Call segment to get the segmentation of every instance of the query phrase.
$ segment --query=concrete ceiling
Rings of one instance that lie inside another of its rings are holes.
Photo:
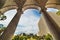
[[[35,0],[38,4],[38,5],[43,6],[45,6],[47,2],[48,1],[48,3],[56,3],[56,2],[60,3],[60,0]],[[12,0],[14,1],[19,5],[24,3],[26,0]],[[0,0],[0,8],[2,8],[2,7],[7,0]],[[8,0],[9,2],[11,1],[9,0]]]
[[[19,7],[21,3],[22,6],[24,4],[26,0],[13,0],[17,3],[15,4],[18,4]]]
[[[45,5],[48,0],[35,0],[38,4],[38,5],[42,6],[46,6]],[[15,0],[17,4],[18,2],[19,6],[21,4],[25,1],[27,0]]]
[[[48,0],[34,0],[41,6],[45,6]]]
[[[46,4],[47,0],[35,0],[38,4],[44,6]],[[19,5],[25,3],[23,2],[27,0],[13,0]],[[4,4],[6,0],[0,0],[0,7],[1,9]]]

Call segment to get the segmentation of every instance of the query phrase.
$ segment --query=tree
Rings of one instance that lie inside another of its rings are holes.
[[[39,40],[53,40],[52,36],[50,34],[46,34],[48,35],[39,36]]]
[[[0,20],[4,20],[8,18],[4,15],[0,15]]]
[[[55,14],[60,15],[60,10]]]
[[[17,36],[19,35],[15,36],[12,40],[19,40],[19,36]]]
[[[3,26],[3,24],[0,24],[0,36],[1,34],[1,33],[7,28]]]
[[[21,35],[17,35],[11,40],[53,40],[52,36],[49,34],[41,36],[39,36],[31,34],[27,35],[28,34],[22,33],[26,35],[19,34]]]
[[[52,36],[49,34],[48,34],[45,36],[45,40],[53,40]]]

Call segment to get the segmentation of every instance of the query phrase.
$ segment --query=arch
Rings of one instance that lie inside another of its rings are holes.
[[[14,9],[18,9],[19,8],[15,5],[11,5],[13,6],[8,6],[4,7],[1,9],[0,10],[3,14],[7,11],[10,10]]]
[[[36,9],[40,11],[42,9],[38,6],[34,5],[28,5],[30,6],[26,6],[22,8],[22,11],[24,11],[28,9]]]
[[[29,32],[29,35],[30,33],[33,33],[33,34],[38,34],[39,31],[39,28],[38,28],[38,22],[40,18],[40,11],[36,9],[26,9],[23,13],[25,13],[21,16],[21,19],[18,25],[18,26],[15,33],[17,34],[20,34],[19,32],[22,32],[22,33],[28,33]],[[20,30],[19,31],[17,31],[19,28],[21,29],[21,31]],[[35,30],[33,32],[32,31],[30,32],[30,30]],[[21,24],[22,28],[20,27]],[[26,28],[28,28],[27,30]],[[23,30],[24,28],[25,30]],[[28,29],[30,29],[28,30]],[[29,27],[30,27],[30,28]],[[17,32],[17,33],[16,33]],[[35,32],[35,33],[34,33]]]

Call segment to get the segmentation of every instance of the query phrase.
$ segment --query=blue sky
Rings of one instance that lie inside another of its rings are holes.
[[[16,29],[15,34],[26,33],[28,34],[31,33],[35,34],[38,33],[39,29],[38,28],[38,22],[40,18],[40,12],[38,10],[34,9],[28,9],[24,11],[20,18],[20,20]],[[8,26],[8,25],[14,16],[17,12],[16,9],[12,9],[14,10],[10,10],[4,13],[6,14],[3,14],[7,16],[7,19],[3,21],[0,21],[0,24],[4,24],[4,26]]]
[[[59,9],[51,8],[47,8],[48,13],[49,12],[54,12],[55,14],[58,10]]]
[[[21,14],[20,20],[16,29],[15,34],[26,33],[28,34],[31,33],[35,34],[38,33],[39,29],[38,28],[38,22],[40,18],[41,15],[39,11],[35,9],[27,9],[27,11],[26,9],[22,15]],[[3,14],[7,16],[7,19],[3,21],[0,21],[0,24],[3,24],[5,27],[8,26],[8,25],[14,16],[17,12],[16,9],[12,9],[14,10],[10,10],[4,13],[6,14]],[[55,12],[59,10],[52,8],[48,8],[47,12],[48,11],[51,12]]]
[[[38,10],[34,9],[29,9],[25,10],[23,15],[22,15],[18,25],[20,27],[17,27],[17,31],[18,29],[19,31],[14,32],[19,34],[20,33],[24,33],[24,32],[29,34],[30,33],[34,33],[34,34],[38,33],[39,29],[38,28],[38,22],[40,18],[40,12]],[[20,29],[21,29],[21,30],[20,31]]]

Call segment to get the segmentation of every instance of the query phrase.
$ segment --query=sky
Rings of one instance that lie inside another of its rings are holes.
[[[40,18],[40,12],[38,10],[34,9],[29,9],[25,10],[23,15],[21,16],[17,29],[19,31],[14,32],[19,34],[20,33],[29,33],[27,34],[32,33],[34,34],[38,33],[39,29],[38,28],[38,22]],[[21,30],[20,31],[20,29],[21,29]]]
[[[16,36],[16,34],[25,33],[29,34],[30,33],[37,34],[39,32],[38,23],[40,19],[41,15],[39,11],[35,9],[29,9],[25,10],[21,16],[18,24],[16,29],[15,34]],[[5,16],[6,14],[7,18],[7,19],[3,21],[0,21],[0,24],[3,24],[6,28],[14,16],[17,12],[17,10],[15,9],[12,10],[10,10],[4,13]],[[47,11],[50,12],[55,12],[59,10],[52,8],[48,8]]]
[[[35,9],[29,9],[25,10],[21,16],[18,24],[16,29],[15,34],[16,36],[16,34],[25,33],[29,34],[30,33],[37,34],[39,30],[38,27],[38,22],[40,19],[40,17],[41,15],[39,11]],[[0,21],[0,24],[3,24],[6,28],[14,16],[17,12],[16,9],[12,9],[14,10],[10,10],[4,13],[5,16],[6,14],[7,18],[7,19],[3,21]]]
[[[51,8],[47,8],[47,11],[50,12],[56,13],[58,10],[59,9]]]

